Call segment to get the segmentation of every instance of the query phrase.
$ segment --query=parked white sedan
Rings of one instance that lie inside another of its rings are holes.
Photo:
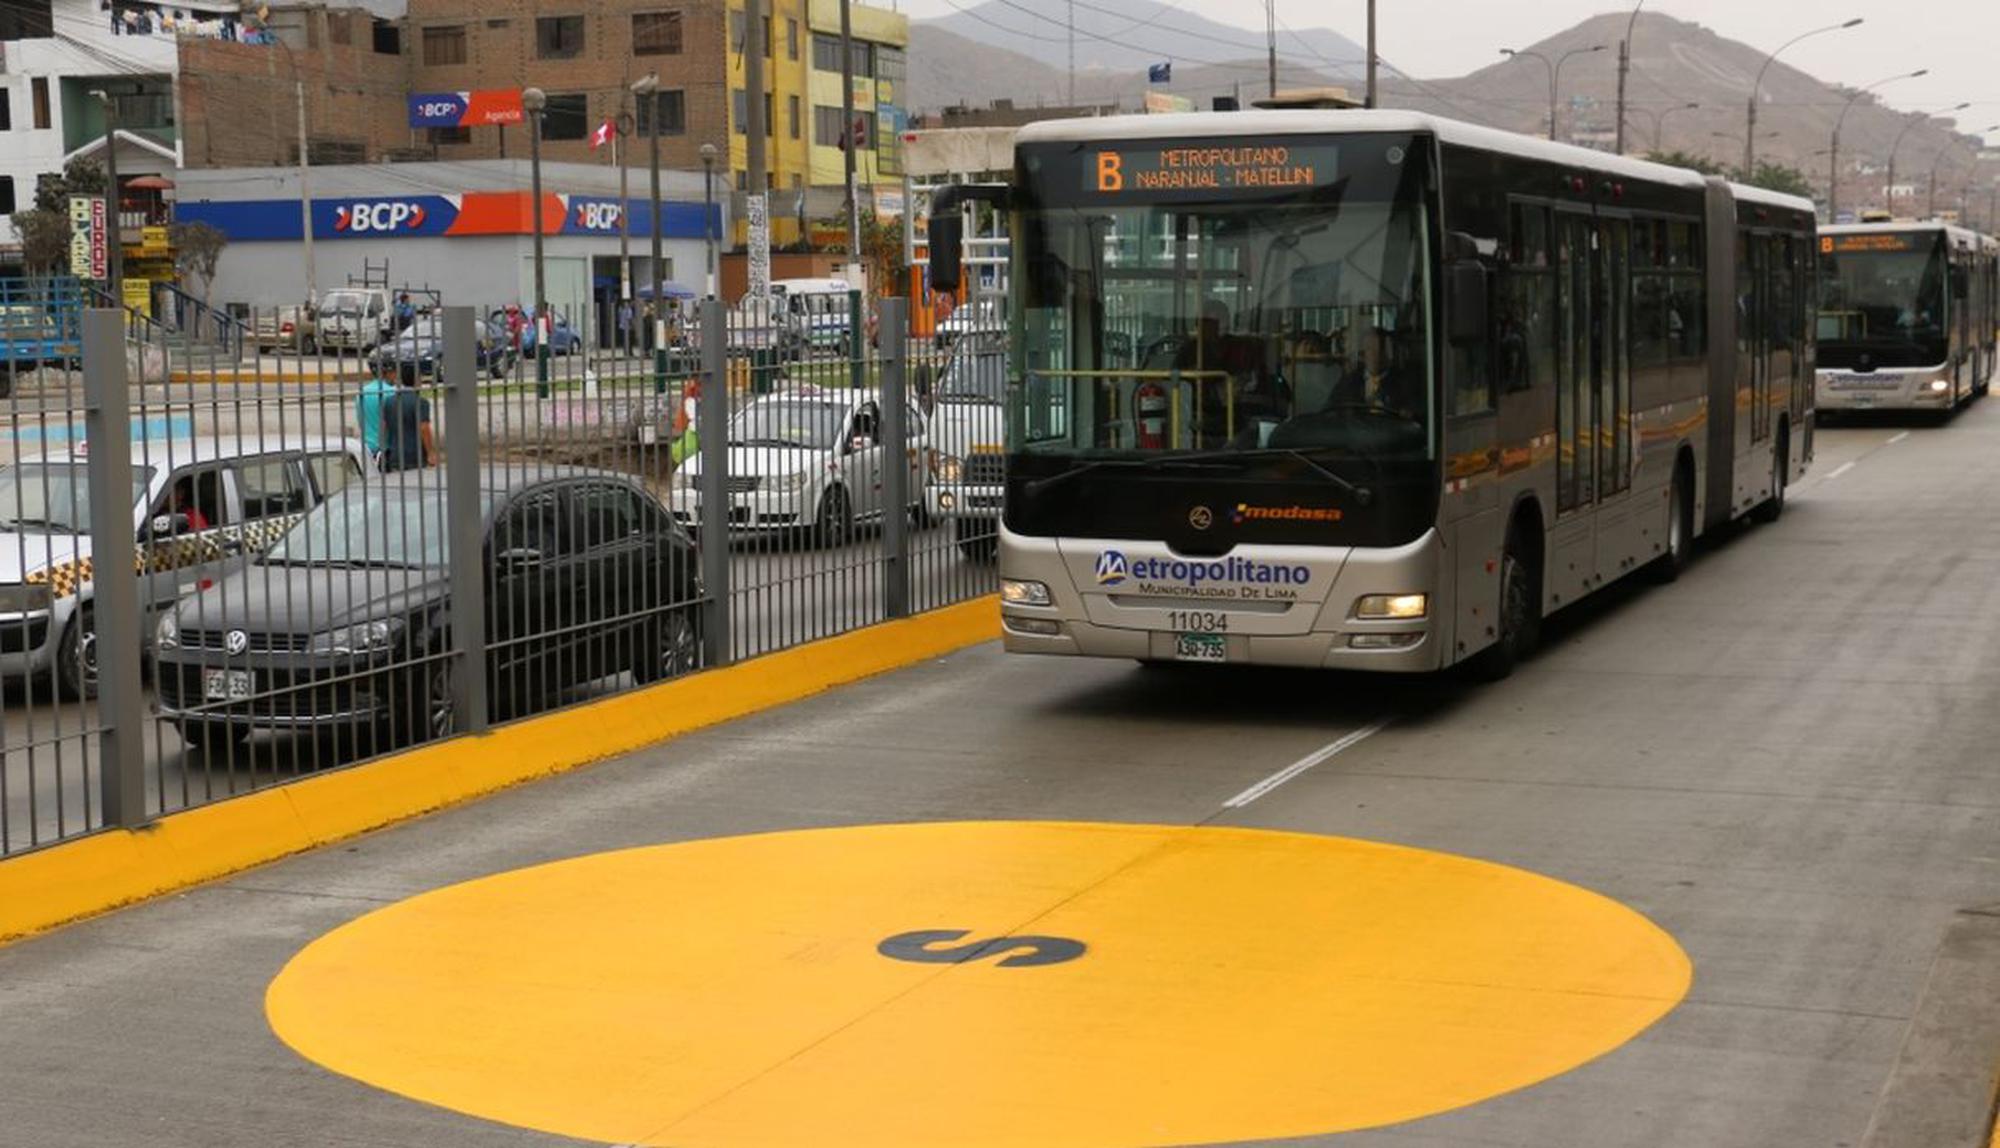
[[[824,546],[842,546],[851,538],[856,522],[881,520],[884,512],[884,478],[891,455],[883,442],[882,395],[879,390],[804,386],[757,398],[735,414],[729,424],[726,486],[731,530],[751,532],[806,532]],[[700,525],[702,459],[696,453],[675,472],[670,499],[675,518],[693,529]],[[902,464],[910,468],[906,513],[921,513],[924,483],[919,464],[925,452],[925,423],[919,407],[905,399],[908,439]]]

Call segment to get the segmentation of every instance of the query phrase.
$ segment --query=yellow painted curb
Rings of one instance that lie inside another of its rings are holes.
[[[482,735],[455,738],[390,757],[171,814],[137,830],[109,830],[0,861],[0,944],[430,812],[530,780],[545,777],[992,639],[998,635],[996,600],[989,597],[882,624],[503,727]]]

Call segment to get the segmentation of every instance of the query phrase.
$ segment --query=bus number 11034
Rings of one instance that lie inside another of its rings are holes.
[[[1228,615],[1224,613],[1201,611],[1168,611],[1169,627],[1178,631],[1192,633],[1219,633],[1228,631]]]

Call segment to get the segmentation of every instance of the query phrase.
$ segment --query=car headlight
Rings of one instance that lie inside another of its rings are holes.
[[[156,630],[155,645],[156,649],[170,649],[179,647],[179,629],[176,614],[171,608],[160,615]]]
[[[1428,597],[1424,593],[1388,595],[1367,595],[1358,599],[1355,606],[1355,617],[1367,619],[1393,619],[1398,620],[1419,619],[1428,615]]]
[[[398,625],[385,621],[371,621],[338,628],[314,635],[309,648],[310,652],[316,654],[351,654],[372,652],[390,647],[393,643]]]
[[[936,458],[934,468],[937,481],[944,483],[961,483],[964,477],[964,461],[956,456],[939,452]]]
[[[49,585],[41,583],[0,585],[0,613],[30,613],[48,609],[53,601]]]
[[[1048,606],[1052,604],[1052,598],[1048,587],[1044,582],[1002,579],[1000,592],[1002,601],[1007,604],[1034,606]]]
[[[773,489],[783,492],[797,492],[805,488],[810,478],[810,474],[804,471],[772,477],[765,480]]]

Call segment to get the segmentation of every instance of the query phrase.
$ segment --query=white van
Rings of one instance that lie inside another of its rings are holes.
[[[835,351],[842,354],[851,354],[854,348],[850,310],[850,284],[841,278],[801,278],[772,281],[771,291],[776,311],[786,317],[787,325],[791,327],[808,350]]]

